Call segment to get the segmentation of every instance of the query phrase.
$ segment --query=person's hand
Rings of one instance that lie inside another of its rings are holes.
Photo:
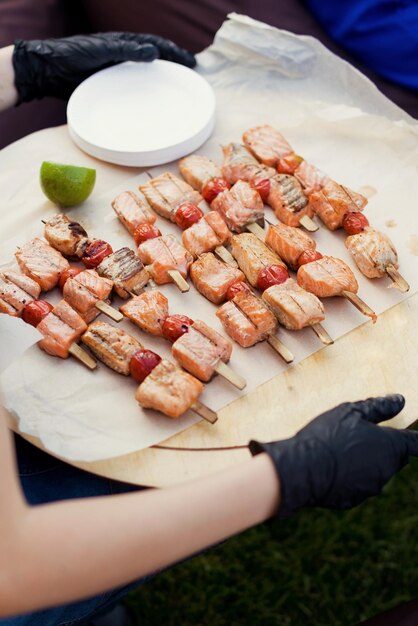
[[[345,509],[358,505],[367,498],[378,494],[387,481],[409,461],[410,456],[418,456],[418,432],[376,426],[381,422],[393,417],[401,411],[405,403],[402,395],[389,395],[381,398],[371,398],[364,401],[342,404],[320,415],[290,439],[264,444],[254,441],[249,444],[252,454],[266,452],[274,463],[281,485],[281,504],[277,517],[288,517],[299,508],[317,506],[335,509]]]
[[[149,62],[158,58],[182,64],[189,67],[194,67],[196,63],[194,56],[167,39],[154,35],[117,32],[111,32],[91,35],[79,35],[66,38],[24,41],[20,40],[16,41],[13,53],[13,63],[15,74],[15,83],[18,94],[18,103],[49,96],[67,100],[75,88],[85,79],[98,70],[126,61],[138,61]]]

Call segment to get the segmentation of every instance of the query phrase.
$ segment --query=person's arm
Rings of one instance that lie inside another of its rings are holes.
[[[0,112],[15,105],[17,103],[18,97],[17,91],[14,82],[14,70],[12,60],[14,46],[10,46],[0,49]]]

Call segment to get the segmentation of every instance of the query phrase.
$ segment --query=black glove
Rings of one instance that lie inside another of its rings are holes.
[[[346,509],[357,505],[369,497],[378,494],[386,482],[401,468],[408,463],[410,456],[418,456],[418,432],[376,426],[378,423],[394,417],[403,408],[405,401],[402,395],[390,395],[382,398],[371,398],[364,401],[342,404],[320,415],[290,439],[266,444],[251,441],[249,445],[252,454],[266,452],[274,463],[281,482],[281,504],[277,517],[288,517],[299,508],[317,506],[335,509]]]
[[[16,40],[13,55],[13,63],[15,74],[15,83],[18,93],[18,104],[47,96],[67,99],[78,85],[85,79],[97,71],[124,61],[152,61],[157,58],[175,62],[191,67],[195,67],[196,61],[193,55],[170,41],[159,36],[144,34],[112,32],[92,35],[80,35],[66,38],[24,41]]]

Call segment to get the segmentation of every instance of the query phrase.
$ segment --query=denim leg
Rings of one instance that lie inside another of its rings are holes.
[[[39,504],[68,499],[99,496],[136,491],[143,488],[102,478],[75,468],[50,456],[36,448],[19,437],[15,436],[17,459],[20,479],[26,498],[30,504]],[[0,619],[0,626],[70,626],[81,624],[108,606],[110,607],[119,600],[129,591],[137,587],[150,577],[146,577],[133,583],[128,586],[111,591],[86,600],[13,618]]]

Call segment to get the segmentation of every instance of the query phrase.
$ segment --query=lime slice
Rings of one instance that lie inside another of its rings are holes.
[[[44,161],[40,170],[40,183],[43,191],[47,198],[61,207],[70,207],[81,203],[87,199],[91,193],[94,187],[96,176],[96,170],[90,168]]]

